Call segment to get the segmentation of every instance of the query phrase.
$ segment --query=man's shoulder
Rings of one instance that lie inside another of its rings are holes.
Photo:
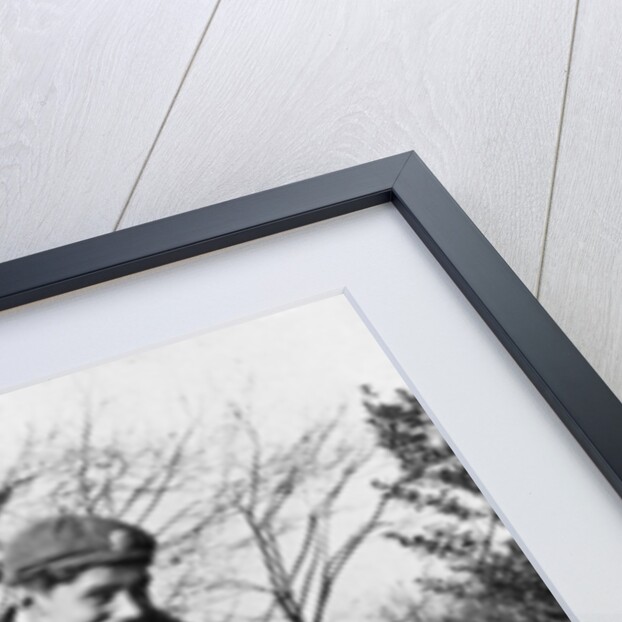
[[[5,611],[0,611],[0,622],[15,622],[17,615],[17,611],[15,607],[11,606],[4,610]]]
[[[183,622],[183,621],[171,614],[163,610],[159,609],[154,609],[149,618],[150,622]],[[1,620],[0,620],[0,622],[5,622]]]

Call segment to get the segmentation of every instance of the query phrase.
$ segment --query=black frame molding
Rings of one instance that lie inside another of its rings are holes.
[[[89,239],[0,264],[0,311],[162,265],[391,201],[529,378],[621,497],[622,491],[622,404],[422,161],[412,151]]]

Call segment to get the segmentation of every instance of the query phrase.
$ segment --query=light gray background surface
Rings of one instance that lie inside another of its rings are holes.
[[[621,4],[612,0],[451,0],[280,0],[88,1],[27,2],[7,0],[0,5],[0,261],[24,255],[165,216],[414,148],[617,394],[622,397],[622,231],[619,112],[622,96]]]

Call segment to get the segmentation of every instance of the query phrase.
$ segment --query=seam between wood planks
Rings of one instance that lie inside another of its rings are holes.
[[[113,232],[118,230],[125,215],[132,198],[141,179],[169,117],[192,67],[198,53],[202,45],[222,0],[217,0],[213,10],[207,21],[206,25],[201,35],[174,95],[143,163],[126,201],[114,225]]]
[[[540,300],[542,282],[551,216],[552,206],[557,175],[557,171],[559,159],[562,133],[565,117],[571,68],[575,41],[579,10],[580,0],[576,0],[568,60],[562,102],[555,152],[551,182],[548,200],[543,231],[540,258],[540,262],[535,289],[535,297]]]

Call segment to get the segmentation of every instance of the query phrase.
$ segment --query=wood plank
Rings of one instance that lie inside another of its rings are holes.
[[[0,222],[0,261],[10,259],[112,230],[120,214],[211,15],[216,0],[189,0],[180,5],[162,0],[139,0],[132,2],[101,2],[94,0],[55,2],[27,2],[11,0],[0,3]]]
[[[333,1],[225,0],[218,11],[121,224],[125,227],[414,148],[531,288],[537,277],[574,13],[574,0],[463,3],[447,0],[410,1],[358,0]]]
[[[618,396],[622,398],[622,127],[619,117],[622,106],[622,49],[619,42],[622,29],[622,5],[614,0],[580,3],[566,109],[542,279],[541,302]]]

